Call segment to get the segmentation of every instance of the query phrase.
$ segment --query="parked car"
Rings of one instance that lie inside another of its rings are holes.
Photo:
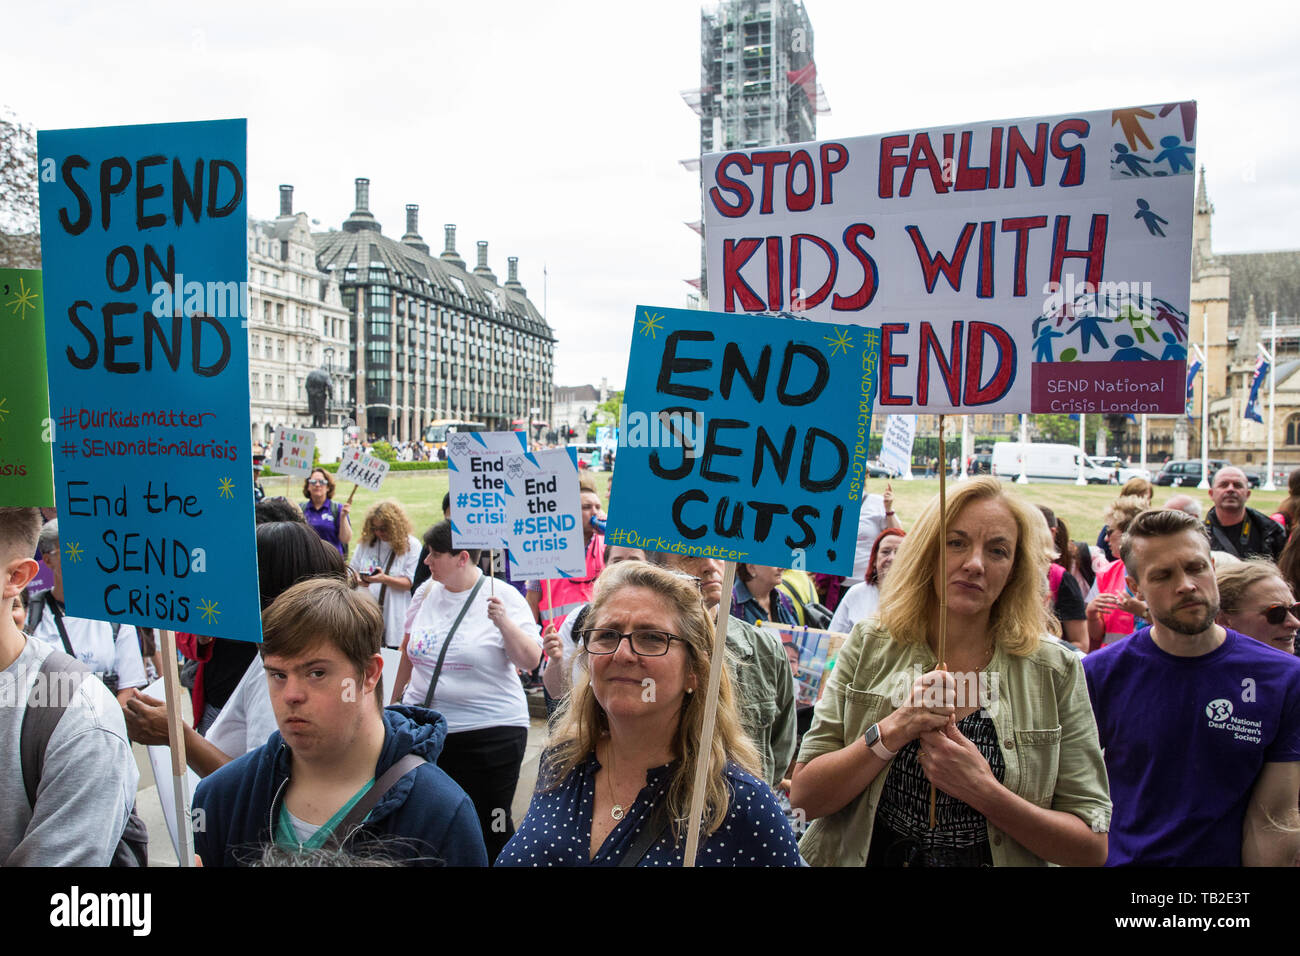
[[[1153,481],[1155,485],[1165,486],[1193,487],[1199,485],[1202,479],[1200,458],[1188,460],[1173,460],[1166,463]],[[1208,464],[1211,478],[1220,468],[1231,466],[1231,462],[1220,459],[1209,459]],[[1256,489],[1260,483],[1260,474],[1245,471],[1249,486]]]
[[[879,477],[890,478],[898,477],[898,472],[888,467],[878,460],[867,459],[866,465],[868,473],[868,477],[875,478]]]
[[[1084,480],[1090,484],[1105,484],[1113,480],[1113,472],[1097,466],[1091,458],[1081,454],[1077,446],[1054,443],[1033,443],[999,442],[993,446],[991,458],[992,474],[1007,478],[1017,478],[1023,470],[1029,481],[1047,481],[1066,482],[1078,480],[1081,461]]]

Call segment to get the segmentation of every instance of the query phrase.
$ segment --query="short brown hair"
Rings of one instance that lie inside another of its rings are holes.
[[[584,473],[579,476],[579,486],[580,494],[587,492],[599,495],[598,487],[596,479],[592,475]]]
[[[1120,497],[1134,496],[1145,498],[1149,501],[1154,496],[1154,487],[1149,480],[1140,476],[1134,476],[1124,484],[1120,492]]]
[[[1165,509],[1161,510],[1151,509],[1140,513],[1130,521],[1121,539],[1120,556],[1127,574],[1137,579],[1141,578],[1139,571],[1134,562],[1133,542],[1138,538],[1147,539],[1171,536],[1190,531],[1196,533],[1209,544],[1208,533],[1199,519],[1183,511]]]
[[[263,612],[263,642],[260,649],[262,657],[273,655],[289,658],[299,658],[323,643],[338,649],[361,673],[381,648],[384,631],[384,618],[377,603],[367,590],[355,590],[346,582],[333,578],[315,578],[299,582],[286,590]],[[375,691],[382,707],[382,680]]]
[[[42,527],[42,517],[39,507],[0,507],[0,557],[5,563],[17,557],[30,558],[35,554],[40,531]]]

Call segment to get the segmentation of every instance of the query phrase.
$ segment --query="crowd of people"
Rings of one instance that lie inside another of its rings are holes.
[[[1181,493],[1156,507],[1150,482],[1134,478],[1106,508],[1097,544],[1072,540],[1063,518],[992,477],[967,479],[926,505],[905,531],[889,486],[863,501],[854,573],[846,579],[741,563],[728,596],[720,560],[606,545],[602,501],[592,475],[580,475],[585,572],[549,582],[510,581],[490,554],[456,547],[447,515],[419,536],[402,504],[388,499],[370,507],[356,532],[328,471],[311,472],[299,503],[268,497],[255,504],[263,643],[178,634],[196,719],[184,729],[188,762],[202,780],[193,799],[205,822],[194,841],[203,865],[675,866],[684,863],[718,613],[728,610],[714,733],[704,754],[704,805],[696,863],[713,866],[1251,865],[1295,863],[1300,852],[1300,602],[1300,468],[1276,514],[1249,509],[1250,487],[1240,470],[1226,467],[1213,477],[1208,512]],[[70,689],[62,711],[28,722],[20,705],[1,718],[0,863],[98,866],[142,860],[132,743],[167,743],[166,706],[142,690],[161,665],[152,632],[70,617],[64,610],[57,520],[37,509],[0,508],[0,553],[11,614],[0,619],[0,667],[21,703],[61,674]],[[530,727],[528,683],[542,687],[550,719],[535,792],[522,820],[512,814]],[[835,650],[810,694],[805,639],[810,632],[830,639]],[[40,555],[51,573],[46,586],[31,593]],[[401,655],[395,674],[384,673],[383,651]]]

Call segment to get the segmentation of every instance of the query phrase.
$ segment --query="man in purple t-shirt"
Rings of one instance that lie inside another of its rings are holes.
[[[1131,522],[1120,546],[1130,588],[1148,604],[1153,625],[1085,657],[1084,667],[1106,762],[1113,804],[1107,865],[1291,865],[1300,851],[1300,821],[1296,800],[1300,789],[1300,660],[1214,623],[1219,609],[1218,590],[1205,529],[1193,516],[1177,511],[1145,511]]]

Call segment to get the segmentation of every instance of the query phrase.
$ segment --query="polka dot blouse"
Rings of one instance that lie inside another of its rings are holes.
[[[608,835],[594,858],[589,857],[596,774],[601,767],[593,753],[573,770],[557,788],[535,793],[525,817],[497,860],[495,866],[615,866],[637,842],[643,826],[648,825],[655,802],[665,796],[674,764],[647,770],[647,782],[623,818]],[[792,867],[800,865],[796,839],[771,789],[732,762],[724,770],[729,792],[728,814],[722,824],[708,839],[702,839],[697,854],[697,866],[773,866]],[[682,866],[686,839],[675,845],[670,827],[639,861],[638,866]]]

